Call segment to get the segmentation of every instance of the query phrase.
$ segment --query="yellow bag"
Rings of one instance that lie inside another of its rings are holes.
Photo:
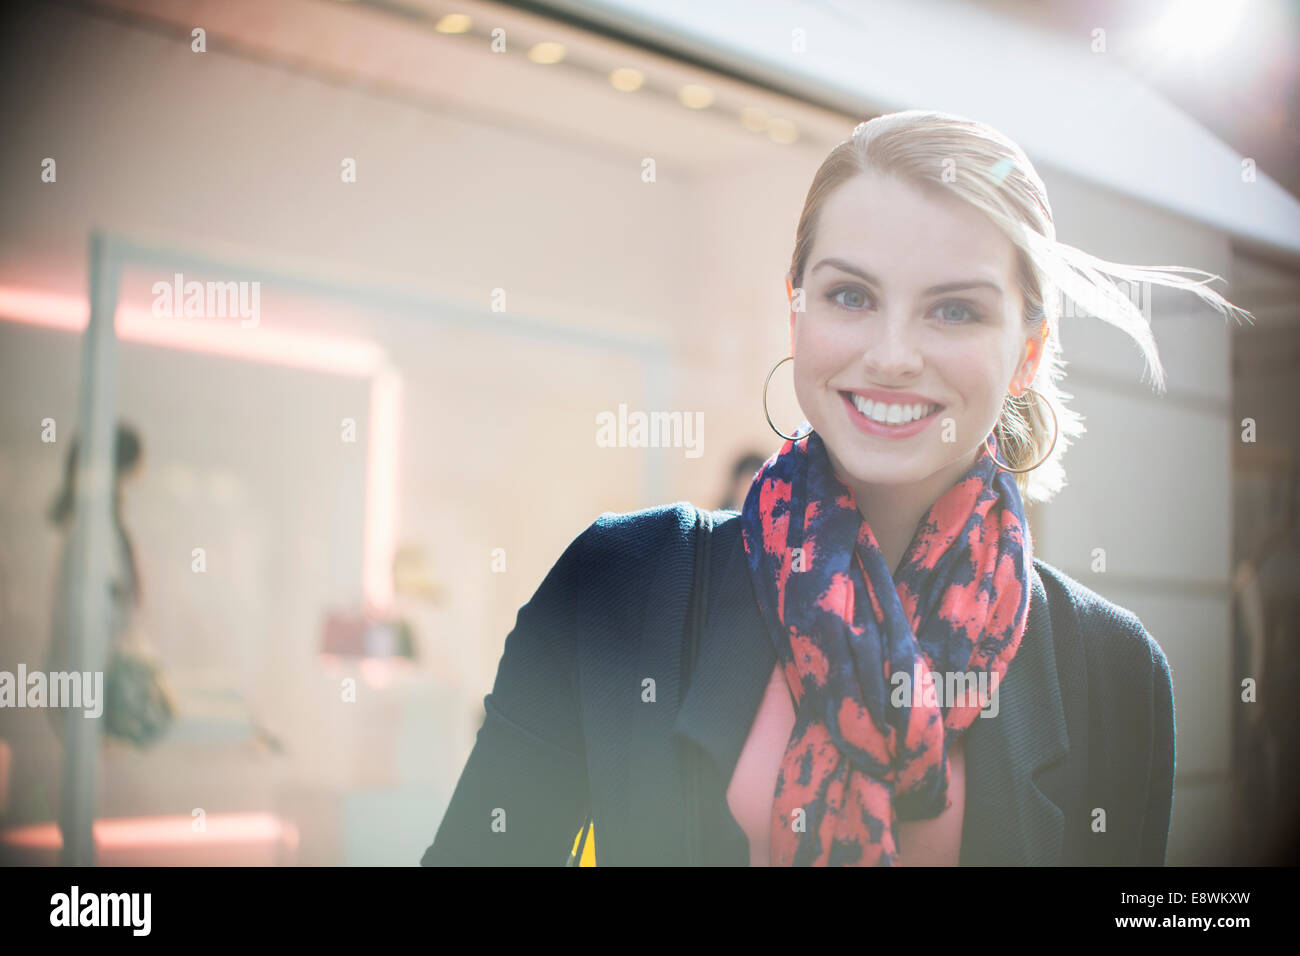
[[[581,858],[576,865],[581,866],[596,866],[594,845],[595,841],[594,834],[594,821],[590,821],[576,834],[570,857],[570,866],[575,865],[572,861],[578,853],[585,832],[587,836],[585,844],[582,848]]]

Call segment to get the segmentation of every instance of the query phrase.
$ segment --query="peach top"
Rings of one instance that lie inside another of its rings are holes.
[[[748,838],[751,866],[769,866],[769,841],[776,779],[795,719],[793,701],[779,664],[774,669],[727,789],[726,798],[731,813]],[[964,810],[964,737],[949,746],[949,792],[951,806],[935,818],[900,822],[895,835],[901,865],[957,865],[959,861]]]

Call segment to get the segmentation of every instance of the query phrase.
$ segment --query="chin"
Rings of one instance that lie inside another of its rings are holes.
[[[904,485],[921,483],[951,463],[937,460],[924,449],[916,449],[906,452],[889,448],[887,442],[876,442],[854,435],[847,440],[852,443],[847,445],[842,437],[833,445],[827,441],[833,461],[841,473],[841,477],[863,484],[880,485]]]
[[[877,467],[856,470],[848,476],[860,484],[882,487],[906,487],[920,485],[935,474],[938,469],[928,468],[887,468]]]

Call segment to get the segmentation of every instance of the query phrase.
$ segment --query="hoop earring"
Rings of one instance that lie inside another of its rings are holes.
[[[1022,474],[1034,470],[1046,461],[1051,455],[1059,436],[1059,423],[1055,412],[1050,403],[1043,398],[1043,404],[1048,408],[1053,420],[1053,436],[1051,444],[1045,454],[1034,464],[1023,468],[1012,468],[1002,463],[992,451],[990,456],[998,468],[1014,474]],[[1042,395],[1036,390],[1027,386],[1024,392],[1032,392],[1036,400],[1042,399]],[[986,450],[989,445],[986,438]]]
[[[767,407],[767,393],[770,380],[775,372],[784,362],[793,360],[793,355],[780,359],[770,370],[764,383],[762,395],[762,405],[767,422],[774,432],[786,440],[797,442],[810,435],[813,429],[810,427],[809,431],[801,435],[787,435],[779,430],[773,422]]]

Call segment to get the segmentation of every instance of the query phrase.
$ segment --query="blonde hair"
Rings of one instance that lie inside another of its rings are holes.
[[[1015,476],[1023,498],[1045,502],[1066,484],[1061,458],[1071,441],[1085,431],[1081,417],[1065,404],[1070,395],[1059,387],[1065,371],[1059,335],[1062,296],[1092,311],[1096,316],[1124,331],[1139,344],[1155,387],[1164,388],[1164,374],[1149,323],[1115,280],[1163,285],[1191,291],[1222,314],[1254,318],[1205,286],[1218,277],[1199,270],[1175,266],[1141,267],[1102,260],[1056,240],[1054,220],[1044,184],[1019,146],[987,125],[960,116],[936,111],[911,110],[882,115],[857,125],[849,138],[834,148],[815,174],[798,223],[789,279],[798,288],[812,248],[819,209],[835,189],[858,174],[872,172],[893,176],[930,192],[954,195],[984,213],[1016,246],[1018,284],[1025,306],[1024,318],[1029,331],[1047,321],[1049,329],[1042,360],[1031,385],[1042,397],[1005,398],[995,431],[1002,461],[1014,468],[1027,467],[1046,455],[1053,433],[1052,415],[1040,402],[1049,402],[1059,424],[1059,436],[1049,457],[1038,468]],[[1185,272],[1207,276],[1199,282],[1179,274]]]

